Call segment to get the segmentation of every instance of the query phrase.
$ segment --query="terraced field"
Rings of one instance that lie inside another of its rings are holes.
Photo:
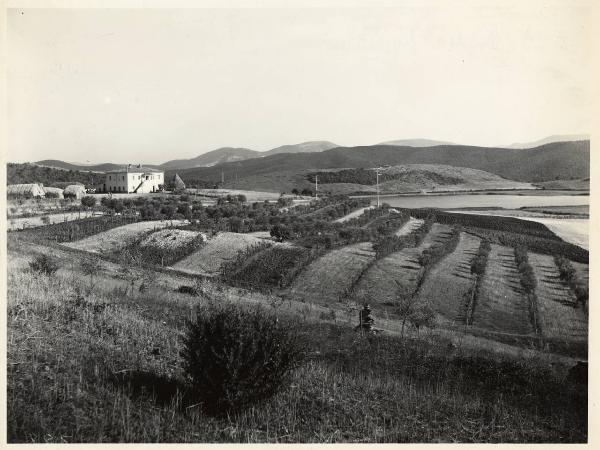
[[[456,249],[450,254],[441,259],[429,272],[419,291],[419,301],[430,305],[440,316],[438,321],[463,324],[466,322],[466,300],[476,278],[471,272],[471,262],[477,253],[480,243],[479,238],[467,233],[461,233]]]
[[[411,216],[408,221],[401,226],[396,232],[395,235],[399,237],[407,235],[411,233],[420,227],[424,222],[424,220],[415,218]]]
[[[528,299],[520,284],[520,278],[514,258],[514,252],[512,248],[493,244],[488,257],[488,264],[481,284],[473,319],[473,326],[497,332],[526,335],[534,332],[529,319],[529,312]]]
[[[184,220],[172,220],[167,221],[143,221],[117,227],[88,237],[75,242],[65,243],[63,245],[73,248],[94,253],[107,253],[117,251],[123,248],[133,239],[150,231],[157,230],[173,225],[175,226],[182,225],[188,222]]]
[[[422,268],[419,262],[419,257],[424,249],[436,243],[443,243],[450,235],[452,229],[448,226],[435,223],[420,246],[402,249],[383,258],[374,263],[361,278],[355,286],[354,297],[359,301],[366,300],[371,304],[383,306],[393,306],[398,294],[410,296],[417,290]]]
[[[206,275],[214,275],[218,273],[223,262],[231,260],[235,258],[239,251],[245,250],[253,245],[267,241],[264,239],[246,234],[227,232],[221,232],[216,236],[208,240],[200,249],[173,265],[173,268],[190,273]]]
[[[529,262],[533,268],[537,283],[536,291],[541,329],[544,337],[572,340],[587,340],[587,319],[582,306],[577,304],[575,295],[572,291],[559,277],[559,271],[551,256],[534,253],[529,253]]]
[[[296,299],[317,303],[328,304],[339,301],[347,292],[356,278],[375,257],[375,253],[372,248],[372,243],[364,242],[333,250],[311,263],[294,281],[290,289],[290,294]]]

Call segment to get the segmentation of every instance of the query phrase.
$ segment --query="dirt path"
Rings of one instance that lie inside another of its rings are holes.
[[[333,221],[335,223],[342,223],[352,219],[360,216],[367,210],[375,208],[374,206],[367,206],[369,207],[360,208],[348,214],[347,215]]]
[[[404,224],[396,231],[395,236],[401,237],[407,235],[411,233],[423,225],[424,220],[415,218],[411,216],[408,221]]]

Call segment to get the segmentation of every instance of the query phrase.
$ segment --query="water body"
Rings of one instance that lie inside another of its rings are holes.
[[[483,208],[488,207],[492,208],[496,207],[503,208],[512,209],[524,207],[547,206],[564,206],[589,205],[589,195],[526,195],[494,194],[490,195],[482,194],[431,195],[425,194],[420,195],[412,195],[380,196],[380,203],[387,203],[393,207],[416,208],[432,208],[449,209],[473,207]],[[372,196],[367,196],[372,199],[372,204],[376,204],[376,197]]]

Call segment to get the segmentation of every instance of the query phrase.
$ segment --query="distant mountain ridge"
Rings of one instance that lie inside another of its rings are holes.
[[[551,136],[541,141],[555,140],[559,141],[528,148],[526,144],[512,144],[516,148],[498,147],[483,147],[448,144],[438,141],[423,139],[396,140],[370,146],[340,147],[330,141],[312,141],[278,147],[264,152],[243,148],[224,147],[200,155],[194,158],[171,160],[159,165],[143,164],[147,167],[179,172],[204,174],[212,180],[218,181],[221,171],[236,170],[241,178],[268,172],[347,167],[372,167],[377,165],[414,164],[446,164],[484,170],[515,180],[532,182],[589,177],[589,140],[562,141],[570,136]],[[108,163],[87,165],[48,159],[36,162],[37,165],[71,170],[102,172],[124,168],[125,164]],[[533,161],[526,160],[525,155],[532,155]],[[219,167],[218,171],[211,170],[215,165]]]
[[[223,147],[200,155],[194,158],[171,160],[160,165],[161,168],[166,169],[185,167],[211,167],[223,163],[241,161],[246,159],[259,157],[262,153],[250,149],[244,148]]]
[[[328,141],[308,141],[302,143],[289,145],[285,145],[272,149],[268,151],[262,152],[260,156],[268,156],[276,154],[287,153],[307,153],[320,152],[332,149],[340,146],[332,142]]]
[[[457,145],[450,142],[433,140],[427,139],[420,139],[404,139],[382,142],[376,145],[388,145],[399,146],[422,147],[428,147],[440,145]]]
[[[532,148],[551,143],[565,142],[576,141],[584,141],[590,139],[589,135],[580,134],[582,135],[557,135],[549,136],[539,140],[531,142],[525,143],[513,143],[505,148],[518,149],[523,149]]]
[[[483,170],[514,181],[535,182],[562,179],[577,179],[589,177],[590,165],[590,141],[585,141],[552,143],[529,149],[514,149],[453,145],[446,145],[430,147],[419,147],[380,145],[355,147],[339,147],[322,152],[310,153],[277,154],[262,158],[249,159],[235,164],[227,163],[211,168],[182,169],[178,171],[184,180],[201,179],[209,181],[219,181],[222,172],[227,180],[236,176],[240,179],[256,176],[275,177],[278,172],[298,172],[308,169],[359,168],[369,168],[388,165],[411,164],[439,164]]]

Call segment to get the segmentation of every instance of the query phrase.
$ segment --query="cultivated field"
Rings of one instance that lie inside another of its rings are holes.
[[[404,224],[396,231],[395,236],[401,237],[407,235],[411,233],[422,226],[425,221],[421,219],[417,219],[411,216],[408,221]]]
[[[572,291],[560,278],[560,273],[551,256],[534,253],[529,253],[528,257],[537,281],[536,292],[538,302],[539,318],[543,337],[565,340],[574,340],[583,341],[587,340],[587,320],[585,312],[582,306],[576,302],[576,297]]]
[[[176,226],[185,224],[188,221],[182,220],[147,221],[138,222],[114,228],[88,237],[78,241],[62,244],[69,247],[94,253],[108,253],[117,251],[125,246],[134,239],[150,231],[157,230],[169,226]]]
[[[516,265],[513,248],[492,244],[488,258],[488,262],[481,285],[473,317],[473,326],[497,332],[526,335],[534,332],[533,328],[529,318],[529,307],[527,297],[521,286],[519,273]]]
[[[222,263],[234,259],[238,253],[254,245],[265,241],[265,239],[246,234],[227,232],[222,232],[217,235],[209,239],[200,249],[173,265],[173,268],[191,273],[207,275],[216,275],[219,271]]]
[[[480,239],[467,233],[460,233],[460,239],[454,252],[441,259],[428,273],[419,291],[419,302],[429,304],[439,316],[440,321],[464,325],[466,321],[466,301],[474,287],[475,275],[471,273],[471,262],[477,253],[480,243]]]
[[[297,276],[290,289],[290,295],[297,299],[302,299],[308,302],[326,304],[335,304],[345,297],[353,282],[367,265],[374,259],[375,255],[371,243],[360,243],[333,250],[313,262]]]
[[[409,298],[416,290],[423,270],[419,262],[419,257],[425,249],[436,243],[443,243],[449,236],[451,228],[447,226],[435,223],[419,247],[404,248],[377,261],[364,273],[355,286],[353,297],[360,302],[365,300],[374,305],[385,307],[392,307],[396,304],[398,295]]]

